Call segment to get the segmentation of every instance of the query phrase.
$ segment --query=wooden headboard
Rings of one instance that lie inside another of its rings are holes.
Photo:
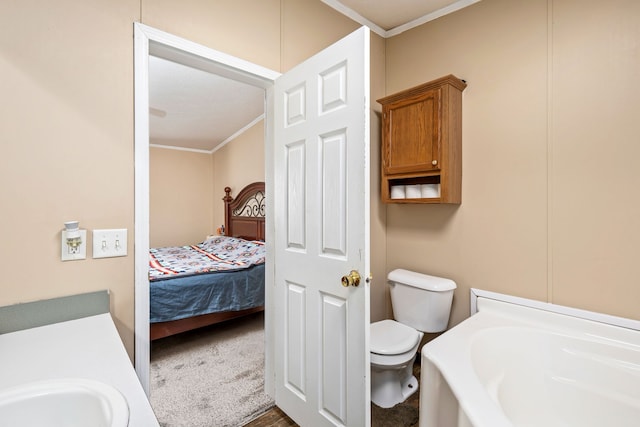
[[[231,197],[231,188],[225,187],[225,196],[223,200],[225,203],[225,234],[229,236],[242,238],[248,240],[265,240],[265,187],[264,182],[255,182],[248,185],[239,192],[235,198]]]

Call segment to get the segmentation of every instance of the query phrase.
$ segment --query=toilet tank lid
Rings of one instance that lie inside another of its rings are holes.
[[[453,280],[424,274],[403,269],[395,269],[388,274],[388,279],[389,281],[403,284],[431,291],[438,292],[448,291],[456,289],[456,284]]]

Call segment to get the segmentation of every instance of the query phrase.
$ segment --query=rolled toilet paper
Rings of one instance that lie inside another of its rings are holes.
[[[421,191],[421,185],[417,184],[418,185],[407,185],[405,191],[407,200],[408,199],[422,198]]]
[[[421,187],[421,197],[424,198],[436,198],[440,197],[440,185],[438,184],[422,184]]]
[[[406,197],[405,190],[405,186],[403,185],[395,185],[391,187],[391,198],[394,199],[403,199]]]

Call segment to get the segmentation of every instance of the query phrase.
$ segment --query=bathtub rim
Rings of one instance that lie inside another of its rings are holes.
[[[576,318],[585,320],[589,320],[600,323],[632,330],[636,331],[640,331],[640,320],[636,320],[602,313],[539,301],[475,288],[470,288],[470,315],[475,315],[478,311],[478,298],[484,298],[488,299],[536,309],[557,314],[565,315]]]

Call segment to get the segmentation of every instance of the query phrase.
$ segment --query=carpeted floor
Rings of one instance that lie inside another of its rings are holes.
[[[244,425],[273,406],[274,402],[264,394],[264,322],[263,313],[257,313],[246,317],[154,341],[151,348],[150,383],[151,404],[162,427],[235,427]]]
[[[152,343],[150,372],[151,404],[162,427],[234,427],[243,426],[253,420],[248,426],[255,427],[282,426],[298,426],[276,408],[269,411],[275,404],[263,391],[264,383],[264,313],[257,313],[253,315],[155,341]],[[416,427],[418,422],[419,391],[405,402],[385,410],[372,404],[372,427]],[[420,365],[418,357],[414,366],[414,375],[420,379]]]

